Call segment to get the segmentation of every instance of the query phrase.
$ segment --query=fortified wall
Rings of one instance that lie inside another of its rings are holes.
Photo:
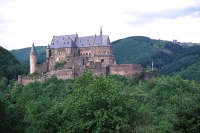
[[[21,84],[26,85],[30,82],[36,82],[34,81],[43,82],[47,79],[53,77],[51,76],[55,76],[59,79],[74,79],[74,73],[73,69],[61,69],[63,70],[51,71],[39,76],[28,76],[18,75],[18,83]]]
[[[139,64],[112,64],[114,65],[110,65],[109,75],[110,74],[114,74],[121,75],[126,77],[130,77],[137,73],[140,74],[144,71],[142,71],[142,66]]]

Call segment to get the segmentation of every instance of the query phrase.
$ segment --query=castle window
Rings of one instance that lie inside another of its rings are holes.
[[[89,42],[89,40],[86,41]]]
[[[64,38],[63,39],[64,41]]]
[[[70,40],[70,37],[67,38]]]
[[[64,43],[65,45],[65,42]]]
[[[80,42],[81,42],[81,41],[80,40]]]
[[[58,41],[57,40],[57,42],[58,42]]]
[[[83,47],[83,44],[82,45]]]
[[[104,59],[101,59],[101,62],[104,62]]]
[[[69,42],[66,43],[69,44]]]
[[[54,46],[54,43],[53,44]]]
[[[90,43],[89,44],[90,46]]]

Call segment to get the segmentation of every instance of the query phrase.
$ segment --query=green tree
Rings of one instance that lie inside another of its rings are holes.
[[[86,70],[83,76],[77,78],[75,82],[75,86],[78,87],[66,100],[63,106],[64,106],[63,117],[66,121],[63,123],[61,131],[74,132],[128,132],[132,132],[134,128],[134,123],[136,118],[137,110],[137,105],[133,98],[125,94],[122,94],[122,87],[117,84],[109,77],[104,77],[103,75],[95,76]]]

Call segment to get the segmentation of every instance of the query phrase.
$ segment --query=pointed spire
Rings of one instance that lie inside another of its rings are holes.
[[[33,42],[30,53],[37,53],[34,45],[34,42]]]
[[[102,24],[100,30],[100,34],[102,37]]]
[[[47,46],[47,49],[50,49],[49,43]]]

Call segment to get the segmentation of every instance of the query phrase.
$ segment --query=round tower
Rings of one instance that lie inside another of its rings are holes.
[[[51,56],[51,52],[49,44],[48,43],[46,50],[46,58],[49,58]]]
[[[30,72],[31,74],[35,72],[36,71],[37,59],[37,55],[34,44],[33,42],[30,53]]]

